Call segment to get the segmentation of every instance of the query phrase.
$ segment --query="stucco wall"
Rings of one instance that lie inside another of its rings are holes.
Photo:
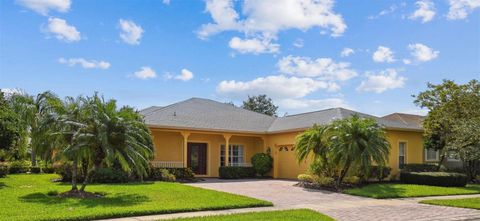
[[[421,132],[401,131],[397,131],[387,130],[387,138],[391,145],[391,151],[389,159],[389,165],[392,169],[392,175],[398,174],[399,170],[399,142],[407,142],[406,152],[407,152],[406,156],[405,163],[409,164],[410,163],[424,163],[424,154],[422,134]]]
[[[183,154],[182,156],[183,150],[182,151],[183,144],[183,139],[182,135],[178,132],[170,132],[156,131],[152,131],[154,145],[155,147],[155,160],[160,161],[176,161],[180,162],[183,161]]]

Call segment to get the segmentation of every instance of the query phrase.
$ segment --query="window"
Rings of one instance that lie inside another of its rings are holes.
[[[406,146],[407,146],[406,142],[400,142],[399,145],[399,168],[402,169],[403,169],[404,166],[406,162],[405,158],[406,154]]]
[[[232,144],[230,145],[229,146],[229,162],[230,166],[242,166],[244,163],[244,146],[242,145],[238,145]],[[220,164],[221,166],[225,166],[225,145],[221,145]]]
[[[447,160],[453,162],[457,162],[461,161],[459,154],[453,151],[449,151],[447,156]]]
[[[425,149],[425,161],[438,161],[439,159],[439,154],[438,150],[430,149]]]

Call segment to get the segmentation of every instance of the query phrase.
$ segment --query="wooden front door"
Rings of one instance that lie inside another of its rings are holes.
[[[205,143],[188,143],[187,148],[188,149],[187,156],[188,156],[187,161],[187,166],[192,169],[193,172],[198,175],[207,175],[207,144]]]

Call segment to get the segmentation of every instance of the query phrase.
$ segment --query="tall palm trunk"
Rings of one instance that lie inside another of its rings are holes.
[[[73,162],[72,169],[72,186],[71,190],[74,191],[78,190],[77,186],[77,182],[78,166],[78,160],[76,157]]]
[[[95,164],[92,169],[86,174],[83,182],[81,187],[79,191],[84,192],[85,188],[90,181],[92,174],[97,170],[97,166]]]
[[[338,188],[341,184],[344,178],[348,172],[349,169],[351,165],[351,161],[349,158],[346,163],[343,169],[341,170],[340,175],[337,181],[337,186]]]
[[[31,163],[32,167],[36,167],[37,166],[36,155],[36,150],[35,152],[34,148],[31,149],[31,155],[30,153],[31,157]]]

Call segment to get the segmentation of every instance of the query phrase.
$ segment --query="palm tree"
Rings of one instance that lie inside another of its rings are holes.
[[[337,185],[340,185],[346,175],[352,167],[358,168],[361,176],[364,177],[370,172],[372,165],[384,166],[386,165],[390,150],[390,145],[385,135],[385,131],[373,119],[361,118],[357,115],[355,115],[350,118],[333,122],[333,131],[331,155],[335,163],[341,167],[339,177],[337,180]]]
[[[32,166],[37,166],[37,150],[49,145],[48,139],[46,139],[51,122],[49,118],[51,114],[55,111],[55,108],[61,106],[61,100],[54,94],[48,91],[39,94],[34,97],[27,94],[13,94],[10,100],[12,107],[21,117],[21,123],[24,131],[26,131],[29,142]]]
[[[323,175],[327,175],[329,176],[334,174],[333,168],[331,164],[331,160],[329,158],[330,146],[329,142],[331,134],[331,127],[322,125],[315,125],[296,137],[295,149],[298,161],[300,162],[306,160],[311,156],[313,158],[314,162],[319,163],[323,171]]]
[[[87,97],[84,105],[86,118],[79,122],[74,123],[80,127],[79,132],[74,134],[72,145],[65,149],[65,153],[77,156],[87,163],[88,169],[81,187],[79,191],[83,193],[93,174],[99,168],[103,165],[111,166],[114,163],[118,163],[124,171],[134,173],[141,177],[147,175],[149,161],[153,155],[153,147],[150,133],[139,114],[135,112],[130,108],[123,108],[117,111],[116,100],[110,100],[106,102],[96,94],[92,97]]]

